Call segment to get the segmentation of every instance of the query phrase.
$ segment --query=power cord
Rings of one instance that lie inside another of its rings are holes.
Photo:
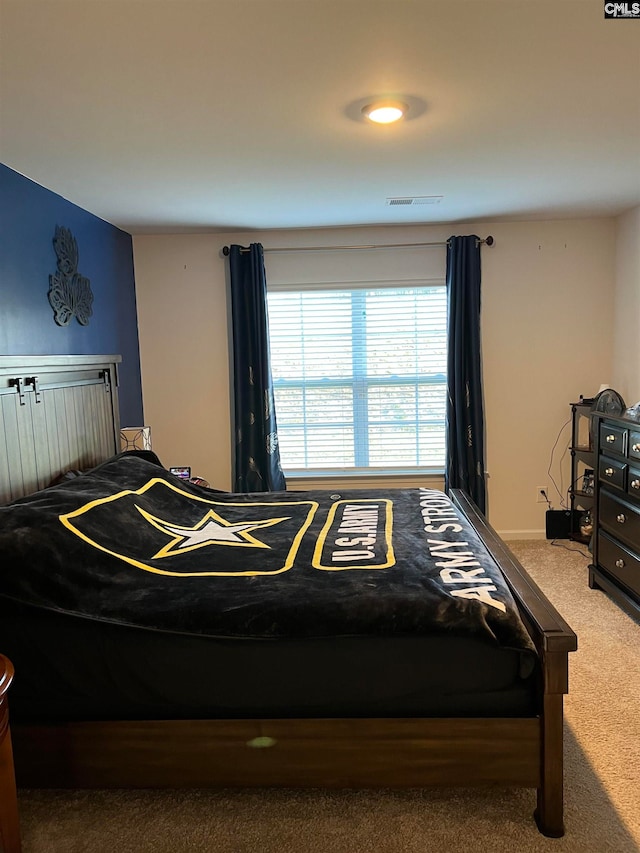
[[[564,429],[572,422],[570,417],[562,427],[561,427],[555,442],[552,448],[550,456],[550,460],[548,468],[548,476],[557,492],[560,500],[560,505],[562,509],[568,509],[568,504],[565,502],[563,492],[558,486],[551,472],[553,461],[554,453]],[[561,475],[562,473],[561,462],[569,447],[569,442],[560,459],[559,463]],[[551,505],[546,494],[544,496],[551,509]],[[560,486],[562,486],[562,475],[561,477]]]
[[[561,542],[555,539],[550,542],[551,546],[560,547],[566,550],[573,552],[579,553],[584,557],[590,559],[592,556],[590,552],[586,552],[579,548],[572,548],[565,545]]]

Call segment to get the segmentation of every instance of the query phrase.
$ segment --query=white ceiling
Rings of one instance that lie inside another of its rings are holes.
[[[0,0],[0,161],[130,233],[257,229],[613,215],[640,204],[640,20],[605,20],[601,0],[211,0]],[[360,106],[383,94],[410,101],[408,120],[396,126],[374,126],[361,117]],[[444,196],[436,205],[387,206],[387,197]]]

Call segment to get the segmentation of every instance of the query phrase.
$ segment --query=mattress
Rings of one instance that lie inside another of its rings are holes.
[[[259,640],[223,639],[132,628],[38,609],[0,598],[0,647],[14,663],[16,674],[12,688],[11,711],[13,721],[137,719],[179,719],[339,717],[529,716],[537,712],[535,689],[539,673],[537,662],[530,654],[502,648],[476,638],[437,636],[407,637],[354,637]]]

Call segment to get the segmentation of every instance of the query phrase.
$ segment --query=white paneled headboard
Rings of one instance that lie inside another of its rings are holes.
[[[47,486],[57,476],[67,470],[91,468],[119,451],[118,366],[122,357],[113,355],[103,356],[52,355],[48,356],[0,356],[0,502],[5,503]]]

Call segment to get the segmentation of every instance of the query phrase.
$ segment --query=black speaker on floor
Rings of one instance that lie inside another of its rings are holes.
[[[569,539],[572,531],[575,533],[579,531],[579,521],[583,511],[577,510],[570,510],[548,510],[546,513],[546,539]]]

